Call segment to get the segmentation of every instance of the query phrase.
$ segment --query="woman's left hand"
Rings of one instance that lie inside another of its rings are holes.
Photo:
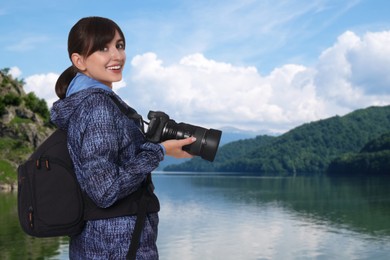
[[[182,149],[183,146],[188,145],[196,141],[196,137],[188,137],[190,138],[175,140],[176,139],[171,140],[167,140],[161,143],[164,147],[166,151],[166,155],[168,155],[177,158],[191,158],[194,156],[187,152]]]

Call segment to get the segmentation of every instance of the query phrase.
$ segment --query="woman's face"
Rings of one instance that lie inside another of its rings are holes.
[[[120,35],[117,31],[112,41],[110,42],[101,50],[96,51],[89,56],[82,59],[85,69],[81,71],[88,76],[95,79],[112,88],[112,83],[120,81],[122,78],[122,71],[126,61],[125,46],[124,40],[120,36]]]

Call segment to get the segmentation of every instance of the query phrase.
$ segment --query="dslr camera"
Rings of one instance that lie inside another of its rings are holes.
[[[222,133],[222,131],[213,129],[207,129],[197,126],[184,123],[176,123],[174,120],[170,119],[168,115],[160,111],[149,111],[148,116],[149,121],[147,130],[145,134],[147,139],[151,142],[158,143],[172,139],[184,139],[192,136],[196,138],[195,142],[189,145],[183,146],[183,150],[193,155],[199,156],[204,159],[212,162],[214,160],[219,144]]]

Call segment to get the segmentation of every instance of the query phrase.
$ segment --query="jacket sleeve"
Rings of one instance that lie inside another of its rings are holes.
[[[85,128],[81,130],[80,140],[78,142],[80,148],[78,156],[78,174],[81,178],[82,188],[95,203],[100,207],[108,207],[118,200],[126,196],[136,190],[145,178],[147,174],[154,170],[163,158],[163,152],[160,145],[146,142],[140,130],[133,121],[127,118],[107,96],[101,95],[97,97],[87,99],[82,106],[85,110],[87,120],[83,117],[79,120],[86,120]],[[80,115],[84,114],[80,111]]]

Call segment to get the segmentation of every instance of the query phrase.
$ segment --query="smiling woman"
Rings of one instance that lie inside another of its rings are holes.
[[[126,60],[125,47],[125,38],[123,32],[116,23],[108,19],[95,17],[82,19],[70,30],[68,41],[68,53],[71,60],[72,64],[59,78],[56,85],[56,94],[63,99],[69,90],[68,86],[79,71],[87,76],[96,79],[112,89],[112,82],[116,82],[122,80],[122,70]],[[98,32],[99,37],[95,36]]]
[[[79,71],[83,72],[84,74],[101,82],[110,88],[112,88],[112,83],[120,81],[122,78],[122,72],[124,64],[126,59],[124,38],[120,36],[116,30],[114,38],[101,49],[92,53],[92,54],[86,57],[77,53],[72,53],[71,58],[73,64],[77,67]]]
[[[159,206],[149,208],[149,204],[159,205],[157,198],[149,187],[151,183],[151,173],[166,155],[182,158],[193,157],[181,148],[195,141],[195,137],[178,140],[169,140],[156,144],[146,140],[138,120],[126,116],[123,111],[133,111],[112,89],[112,83],[122,80],[122,71],[126,60],[125,47],[125,37],[117,24],[109,19],[101,17],[87,17],[78,21],[70,31],[68,41],[68,52],[72,65],[62,73],[57,82],[55,90],[60,100],[54,103],[51,112],[51,121],[67,133],[67,144],[78,181],[83,192],[89,197],[95,211],[100,212],[87,219],[86,224],[81,233],[71,237],[69,245],[69,254],[71,259],[123,259],[127,256],[132,259],[159,259],[156,244]],[[135,211],[124,213],[117,206],[122,198],[130,205],[135,205]],[[150,199],[146,200],[136,194],[150,194]],[[147,214],[141,219],[138,214]],[[116,103],[122,104],[120,109]],[[142,208],[146,209],[140,213]]]

